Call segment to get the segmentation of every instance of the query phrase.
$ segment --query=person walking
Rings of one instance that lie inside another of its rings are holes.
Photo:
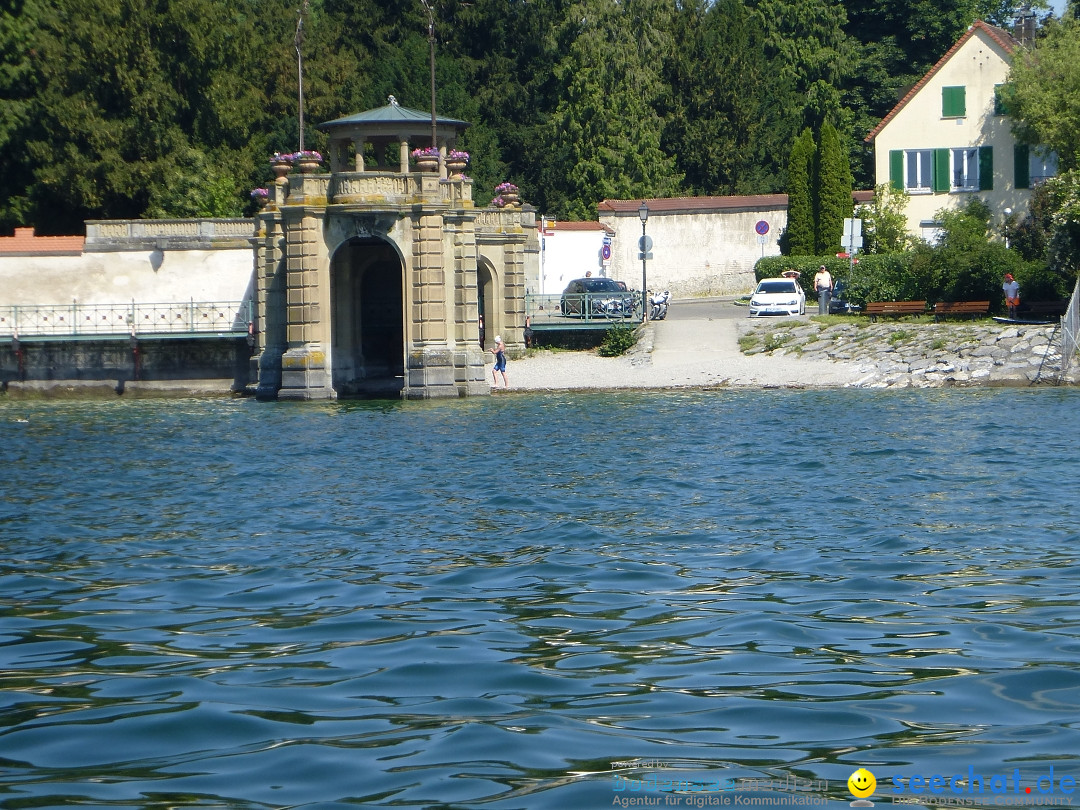
[[[1008,317],[1015,320],[1017,317],[1017,312],[1020,301],[1020,289],[1012,274],[1007,273],[1004,277],[1004,281],[1002,287],[1005,297],[1008,313]]]
[[[814,286],[818,296],[819,310],[819,315],[825,315],[829,314],[829,309],[833,287],[833,280],[825,265],[821,265],[814,279]]]
[[[495,356],[495,364],[493,368],[493,386],[497,386],[497,373],[501,373],[505,388],[508,388],[508,382],[506,370],[506,358],[505,353],[506,347],[500,335],[495,335],[495,345],[490,350]]]

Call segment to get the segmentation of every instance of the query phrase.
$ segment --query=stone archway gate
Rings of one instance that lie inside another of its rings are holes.
[[[447,173],[446,156],[464,122],[440,119],[438,162],[427,171],[409,168],[409,141],[430,132],[430,118],[392,102],[389,107],[322,125],[330,134],[330,173],[324,172],[317,160],[283,166],[260,215],[256,240],[258,397],[262,399],[333,399],[339,395],[334,385],[332,261],[336,251],[350,242],[376,240],[390,244],[400,259],[404,374],[397,389],[406,398],[457,397],[491,393],[485,370],[485,354],[479,343],[477,265],[479,256],[494,273],[489,299],[494,305],[495,325],[488,321],[488,340],[499,328],[512,355],[523,351],[525,264],[538,261],[534,211],[519,208],[477,209],[472,202],[472,179]],[[380,162],[389,142],[397,143],[400,159],[395,170]]]

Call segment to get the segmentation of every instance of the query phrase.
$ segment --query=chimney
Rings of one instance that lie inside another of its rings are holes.
[[[1034,43],[1036,16],[1029,3],[1025,3],[1019,11],[1014,23],[1014,36],[1023,47],[1029,46]]]

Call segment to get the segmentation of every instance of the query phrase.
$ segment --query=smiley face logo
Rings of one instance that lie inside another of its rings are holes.
[[[850,775],[847,783],[850,791],[853,795],[859,798],[865,798],[870,796],[876,791],[876,779],[872,773],[864,768],[861,768]]]

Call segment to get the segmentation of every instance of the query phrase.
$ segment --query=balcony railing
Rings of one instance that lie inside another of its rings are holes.
[[[133,334],[141,337],[247,333],[253,318],[252,301],[206,302],[190,302],[106,304],[30,305],[0,306],[0,339],[40,337],[71,338],[86,336],[129,336]]]

